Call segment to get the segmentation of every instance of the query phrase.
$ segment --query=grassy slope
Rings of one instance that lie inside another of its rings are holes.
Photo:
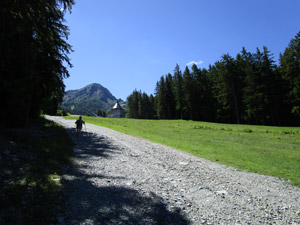
[[[63,187],[59,180],[63,169],[70,161],[73,145],[71,140],[64,129],[52,122],[44,120],[32,123],[29,128],[17,129],[0,129],[0,143],[1,149],[0,156],[0,176],[1,180],[0,184],[0,224],[57,224],[56,218],[63,210],[64,205],[62,193]]]
[[[120,119],[85,117],[83,119],[89,123],[106,127],[129,134],[142,137],[153,141],[175,147],[182,150],[192,153],[197,156],[245,170],[262,174],[274,176],[288,180],[294,185],[300,187],[300,128],[288,127],[278,127],[222,124],[176,120],[146,120]]]

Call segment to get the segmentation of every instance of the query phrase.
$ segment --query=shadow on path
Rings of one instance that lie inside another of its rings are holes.
[[[68,172],[70,179],[65,179],[63,182],[67,195],[66,215],[64,215],[62,224],[175,224],[190,224],[186,217],[178,210],[171,211],[167,209],[167,203],[159,196],[151,192],[145,193],[126,186],[116,186],[112,184],[118,179],[126,179],[126,177],[107,177],[100,172],[102,171],[85,172],[89,167],[88,161],[97,160],[97,157],[104,157],[108,160],[116,154],[122,154],[122,150],[115,146],[110,140],[92,133],[86,132],[82,133],[81,138],[76,138],[74,130],[69,129],[68,131],[73,137],[75,143],[74,152],[74,159],[87,159],[87,164],[82,167],[82,165],[74,165]],[[95,184],[97,179],[104,179],[101,186]]]

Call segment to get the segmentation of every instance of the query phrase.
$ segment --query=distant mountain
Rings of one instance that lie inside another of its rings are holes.
[[[80,115],[96,114],[99,109],[103,111],[109,111],[116,102],[117,101],[116,97],[112,95],[108,89],[97,83],[94,83],[77,90],[71,90],[66,92],[64,96],[63,101],[60,107],[61,108],[73,114],[82,114]],[[119,101],[124,104],[124,102],[120,99]]]

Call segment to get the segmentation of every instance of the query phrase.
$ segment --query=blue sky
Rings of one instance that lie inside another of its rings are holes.
[[[228,53],[234,57],[245,47],[249,52],[255,52],[258,46],[261,50],[264,45],[274,54],[274,59],[278,61],[279,55],[288,45],[290,40],[300,31],[300,0],[294,0],[203,0],[77,0],[71,14],[66,15],[67,25],[70,29],[70,35],[68,41],[73,47],[74,51],[69,56],[74,67],[69,69],[70,77],[64,80],[67,90],[79,89],[91,83],[99,83],[110,90],[115,97],[125,100],[131,94],[134,89],[140,90],[153,95],[156,83],[162,75],[173,72],[177,63],[183,71],[188,62],[197,62],[199,68],[208,68],[209,64],[213,64],[220,59],[222,55]]]

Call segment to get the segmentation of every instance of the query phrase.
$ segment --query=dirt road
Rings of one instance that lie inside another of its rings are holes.
[[[180,151],[176,149],[93,125],[87,124],[80,138],[75,136],[75,125],[73,120],[65,120],[60,117],[48,117],[66,128],[74,140],[74,164],[64,176],[68,202],[66,202],[67,213],[58,217],[61,224],[300,224],[300,189],[286,184],[285,182],[276,178],[239,171],[233,168],[208,161]]]

